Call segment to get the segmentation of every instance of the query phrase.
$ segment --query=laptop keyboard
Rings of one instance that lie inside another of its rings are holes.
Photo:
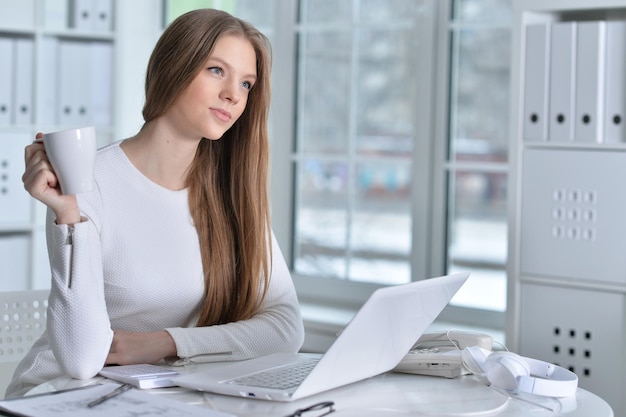
[[[304,361],[271,369],[254,374],[228,381],[228,383],[233,384],[280,389],[287,389],[298,385],[302,382],[315,366],[320,358],[311,358]]]

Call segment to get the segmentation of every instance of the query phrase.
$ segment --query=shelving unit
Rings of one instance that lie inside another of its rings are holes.
[[[47,132],[88,125],[97,126],[99,147],[110,142],[115,132],[115,124],[113,111],[115,35],[114,26],[114,0],[0,0],[0,87],[0,262],[3,278],[0,282],[0,291],[49,288],[49,271],[45,238],[45,208],[31,198],[23,188],[21,178],[24,167],[24,147],[31,142],[38,131]]]
[[[514,0],[514,14],[512,72],[510,209],[509,216],[509,290],[507,314],[507,346],[522,355],[555,363],[578,373],[580,386],[600,396],[609,402],[617,415],[626,415],[626,402],[622,396],[625,384],[626,350],[625,314],[626,268],[623,252],[626,247],[626,192],[622,192],[626,169],[626,71],[626,2],[610,0]]]

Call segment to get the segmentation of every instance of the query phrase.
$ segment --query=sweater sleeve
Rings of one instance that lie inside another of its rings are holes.
[[[72,377],[82,379],[95,376],[103,366],[109,351],[113,336],[105,302],[100,242],[95,224],[88,218],[72,227],[55,223],[53,215],[49,212],[47,220],[48,249],[52,276],[47,322],[51,348],[63,371]]]
[[[241,360],[276,352],[296,352],[302,345],[304,338],[304,330],[297,297],[290,273],[275,238],[272,233],[272,271],[269,287],[259,312],[252,318],[232,323],[204,327],[182,328],[166,328],[174,340],[179,358],[195,362]]]

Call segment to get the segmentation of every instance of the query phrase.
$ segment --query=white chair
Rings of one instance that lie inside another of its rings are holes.
[[[4,398],[4,393],[12,377],[14,371],[18,363],[29,350],[35,341],[39,338],[46,328],[46,322],[49,290],[35,290],[0,292],[0,398]]]

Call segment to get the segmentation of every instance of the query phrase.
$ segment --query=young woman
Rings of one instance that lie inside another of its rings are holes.
[[[96,164],[96,191],[75,196],[61,194],[41,142],[26,147],[24,185],[31,195],[48,206],[47,235],[52,276],[47,330],[18,366],[6,397],[20,396],[36,385],[64,374],[76,378],[93,378],[107,364],[155,363],[162,360],[205,361],[241,360],[277,351],[297,351],[303,342],[303,327],[292,279],[270,228],[267,182],[269,158],[267,124],[270,96],[270,47],[266,37],[248,24],[222,11],[205,9],[188,12],[173,22],[161,36],[149,61],[146,79],[145,124],[135,136],[109,145],[98,152]]]

